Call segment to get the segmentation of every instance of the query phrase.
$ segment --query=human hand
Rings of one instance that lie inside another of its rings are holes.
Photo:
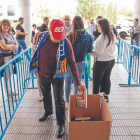
[[[28,33],[25,33],[25,35],[28,35]]]
[[[38,71],[35,70],[34,73],[37,78],[39,74],[38,75]]]
[[[86,94],[86,89],[85,85],[81,85],[83,84],[79,85],[78,87],[80,90],[81,91],[85,94]]]

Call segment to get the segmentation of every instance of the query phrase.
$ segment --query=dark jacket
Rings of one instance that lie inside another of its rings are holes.
[[[48,31],[48,26],[44,24],[43,23],[40,27],[40,32]]]
[[[101,35],[100,31],[99,33],[97,28],[93,33],[94,37],[94,41],[97,39],[99,35]]]
[[[86,53],[91,53],[93,48],[92,43],[93,45],[93,40],[89,33],[87,32],[85,31],[87,30],[81,30],[77,36],[77,38],[74,44],[75,45],[72,45],[74,52],[75,57],[75,61],[77,62],[81,62],[84,61],[84,57]],[[70,31],[67,36],[71,43],[72,44],[72,34]]]
[[[113,27],[113,32],[115,35],[116,37],[118,33],[115,27]]]

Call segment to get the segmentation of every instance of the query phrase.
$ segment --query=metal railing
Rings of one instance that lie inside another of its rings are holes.
[[[29,61],[31,54],[31,48],[28,48],[4,65],[0,68],[0,125],[1,129],[0,134],[0,138],[1,140],[8,127],[23,97],[29,85],[33,78],[33,74],[30,74],[29,71],[29,65],[30,61]],[[32,83],[32,87],[34,84],[35,83]]]
[[[117,46],[118,46],[118,53],[117,62],[120,63],[118,62],[122,63],[122,64],[126,70],[128,74],[128,83],[126,84],[118,84],[121,86],[140,86],[140,79],[139,75],[140,77],[139,71],[140,73],[139,69],[140,71],[139,66],[139,56],[140,48],[136,46],[132,45],[131,45],[125,41],[119,38]],[[133,79],[134,80],[136,84],[131,84],[131,80]]]

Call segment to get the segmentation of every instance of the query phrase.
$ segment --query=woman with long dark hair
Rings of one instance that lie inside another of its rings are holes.
[[[108,21],[106,18],[102,18],[98,20],[97,24],[98,32],[102,33],[101,34],[96,40],[94,43],[94,51],[92,52],[92,56],[96,57],[96,62],[94,63],[93,70],[93,94],[98,94],[100,89],[100,92],[104,92],[104,96],[107,102],[109,101],[108,96],[110,94],[110,90],[111,84],[110,77],[112,69],[115,63],[115,36],[110,29],[110,26]]]
[[[84,28],[84,24],[82,18],[79,16],[75,16],[72,22],[71,29],[68,35],[67,36],[70,41],[72,45],[75,57],[75,60],[78,68],[79,74],[80,81],[84,72],[85,66],[84,61],[84,57],[86,53],[91,53],[92,51],[93,46],[92,45],[93,40],[90,35],[89,32],[88,34]],[[65,88],[66,102],[69,102],[69,97],[71,90],[71,86],[73,77],[69,66],[68,67],[69,76],[67,78],[66,76],[65,83]],[[77,92],[78,87],[77,87],[75,83],[74,84],[74,94],[78,93]]]

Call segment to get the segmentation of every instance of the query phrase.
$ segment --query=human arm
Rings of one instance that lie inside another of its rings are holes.
[[[6,44],[3,36],[0,34],[0,45],[3,50],[12,50],[10,51],[15,50],[18,48],[18,45],[15,39],[13,38],[15,37],[11,34],[10,38],[11,36],[11,40],[12,38],[14,43],[12,44]]]
[[[19,30],[16,30],[16,33],[19,35],[28,35],[28,33],[24,33]]]
[[[28,33],[25,33],[21,32],[22,27],[19,23],[16,28],[16,33],[19,35],[28,35]]]

